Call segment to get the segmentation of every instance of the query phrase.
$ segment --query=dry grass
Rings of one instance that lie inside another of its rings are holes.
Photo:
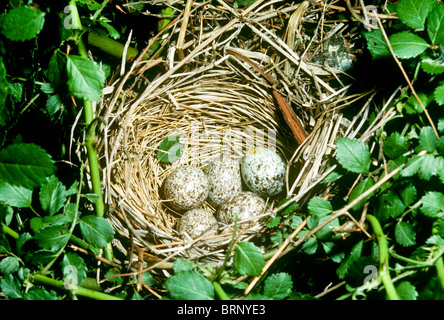
[[[319,23],[310,36],[304,33],[302,21],[322,21],[326,8],[309,7],[308,3],[282,6],[281,2],[259,0],[249,7],[239,11],[223,1],[216,7],[207,2],[190,4],[169,26],[170,33],[166,58],[132,62],[129,72],[122,72],[112,86],[111,93],[96,107],[107,125],[101,125],[98,144],[102,163],[105,200],[109,209],[108,219],[123,239],[115,244],[125,253],[132,244],[146,249],[156,258],[170,260],[176,256],[195,257],[208,262],[221,263],[232,237],[230,233],[184,242],[174,228],[180,214],[167,207],[160,188],[166,176],[178,166],[188,163],[203,167],[212,159],[225,154],[238,160],[247,148],[261,142],[270,143],[286,158],[288,169],[286,193],[277,199],[269,200],[269,209],[262,219],[264,223],[236,234],[236,240],[251,240],[268,250],[278,244],[269,243],[269,231],[264,224],[267,218],[279,209],[278,204],[285,196],[302,205],[313,195],[325,196],[335,184],[319,184],[329,168],[328,158],[334,151],[335,140],[341,136],[368,139],[391,113],[384,110],[362,136],[362,127],[367,118],[372,98],[371,93],[348,95],[348,87],[339,81],[333,86],[328,80],[339,79],[340,71],[311,63],[308,58],[322,46],[323,33]],[[308,134],[304,142],[299,144],[285,121],[273,95],[273,90],[277,90],[292,106]],[[180,134],[185,147],[179,160],[170,165],[157,161],[157,149],[161,141],[172,134]],[[353,119],[346,119],[341,112],[345,106],[362,101],[362,108]],[[235,50],[252,61],[263,70],[263,74],[232,54],[227,54],[227,49]],[[146,75],[156,67],[157,76],[149,80]],[[275,82],[273,88],[263,75],[271,75]],[[310,46],[302,47],[301,43],[309,42]],[[339,33],[341,27],[331,28]],[[282,28],[290,20],[287,30]],[[208,204],[204,205],[210,210],[215,210]]]

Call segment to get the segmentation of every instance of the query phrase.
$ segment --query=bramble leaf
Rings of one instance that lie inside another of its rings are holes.
[[[433,191],[429,191],[421,198],[422,204],[421,208],[420,206],[420,211],[425,214],[425,215],[433,218],[442,217],[444,214],[444,194],[439,192]]]
[[[2,24],[3,29],[2,31],[5,36],[9,39],[13,41],[24,41],[32,39],[36,37],[41,31],[43,27],[45,20],[45,13],[37,9],[29,7],[18,7],[10,10],[3,18]]]
[[[368,32],[364,32],[364,37],[366,38],[367,44],[367,48],[371,54],[373,59],[390,56],[391,54],[381,30],[380,29],[376,29]]]
[[[438,140],[431,126],[425,126],[421,128],[419,139],[419,143],[422,148],[428,152],[433,152],[436,148],[437,142]]]
[[[80,229],[87,242],[95,247],[100,248],[106,247],[109,242],[113,239],[114,234],[114,230],[106,219],[98,216],[88,215],[79,220]]]
[[[95,62],[80,56],[72,55],[67,57],[67,64],[66,64],[68,76],[68,87],[71,94],[78,98],[94,101],[100,100],[105,81],[105,74],[102,68]]]
[[[293,283],[291,277],[288,273],[282,273],[284,272],[271,275],[265,280],[263,293],[274,300],[282,300],[286,298],[290,294],[293,287]]]
[[[336,147],[337,157],[340,164],[346,169],[352,172],[357,173],[365,173],[369,171],[370,165],[370,154],[368,146],[360,140],[341,137],[336,140]]]
[[[426,40],[415,34],[411,32],[407,31],[396,33],[390,36],[389,39],[393,50],[395,54],[398,58],[403,59],[413,58],[423,53],[426,49],[430,47]]]
[[[359,183],[353,190],[350,194],[349,199],[349,204],[351,202],[358,197],[363,193],[370,188],[376,183],[374,181],[370,176]],[[372,194],[370,194],[370,195],[364,198],[360,201],[354,206],[353,205],[353,210],[360,210],[367,200],[368,198],[372,196]]]
[[[433,95],[434,95],[434,99],[439,105],[443,106],[444,104],[444,84],[441,84],[441,85],[435,88]]]
[[[444,41],[444,4],[439,2],[431,12],[427,20],[427,32],[431,41],[435,45],[443,45]]]
[[[70,236],[70,232],[66,227],[62,226],[49,226],[51,227],[44,228],[37,231],[35,235],[35,238],[43,249],[49,250],[53,252],[60,250],[64,246],[65,246]]]
[[[159,146],[158,150],[157,155],[158,160],[165,163],[171,163],[180,158],[181,152],[184,146],[185,145],[179,142],[180,136],[181,135],[173,135],[167,137],[163,139]]]
[[[413,229],[413,226],[409,223],[401,221],[396,224],[395,229],[395,237],[397,242],[401,245],[405,247],[411,246],[416,244],[416,233]]]
[[[193,270],[188,271],[183,271],[176,274],[168,278],[165,284],[167,288],[170,292],[172,297],[178,300],[214,300],[214,288],[210,281],[205,278],[202,274]]]
[[[243,275],[256,276],[260,275],[261,271],[265,264],[264,258],[259,248],[250,242],[238,242],[235,247],[235,251],[233,260],[234,266],[239,273]]]
[[[43,210],[48,212],[50,216],[58,212],[64,205],[67,199],[66,194],[66,187],[59,181],[57,177],[53,175],[47,178],[45,183],[42,186],[39,193],[39,199]]]
[[[405,24],[410,27],[414,29],[425,29],[425,22],[428,15],[433,8],[436,2],[435,0],[400,0],[397,5],[397,14],[400,20]]]
[[[407,149],[407,143],[404,137],[399,134],[401,133],[397,132],[393,132],[384,142],[383,149],[384,154],[390,158],[394,159],[395,158],[403,154]]]
[[[396,286],[396,290],[401,300],[417,300],[418,294],[418,293],[415,286],[413,285],[408,281],[403,281]]]
[[[2,180],[11,184],[23,186],[30,189],[34,187],[39,186],[44,182],[46,177],[54,173],[55,169],[54,163],[49,154],[48,154],[40,147],[34,144],[20,143],[12,144],[1,150],[0,151],[0,181]]]
[[[314,196],[316,197],[311,198],[308,203],[308,209],[311,215],[321,217],[329,214],[333,211],[332,206],[329,201],[317,196]]]
[[[14,207],[21,208],[31,207],[32,197],[32,190],[24,187],[10,184],[0,180],[0,203],[2,202],[7,205]]]
[[[64,254],[63,258],[60,264],[63,272],[65,285],[69,285],[73,288],[80,286],[80,285],[86,277],[88,269],[86,264],[84,260],[78,254],[67,252],[69,253]]]

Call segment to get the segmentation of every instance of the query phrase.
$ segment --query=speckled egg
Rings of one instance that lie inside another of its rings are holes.
[[[238,162],[229,158],[219,159],[212,162],[206,167],[204,171],[207,176],[209,184],[209,194],[208,199],[211,204],[217,207],[224,203],[230,197],[242,191],[242,183],[239,164]]]
[[[168,200],[172,207],[178,210],[188,210],[200,207],[207,198],[209,191],[209,187],[208,180],[204,172],[200,168],[190,165],[184,165],[175,169],[166,179],[164,185],[164,197]]]
[[[217,220],[212,213],[206,210],[198,208],[199,209],[195,209],[189,210],[183,214],[178,223],[178,231],[183,238],[186,238],[185,233],[189,236],[194,239],[203,235],[208,236],[216,235],[218,226],[217,224]]]
[[[269,149],[262,147],[256,147],[247,151],[245,155],[243,156],[241,164],[241,171],[242,177],[247,187],[252,191],[263,197],[267,197],[277,195],[285,188],[286,165],[280,156],[275,152]]]
[[[247,221],[244,223],[240,222],[244,220],[253,219],[258,216],[264,213],[266,208],[266,204],[264,199],[252,192],[248,191],[243,191],[228,199],[218,210],[217,215],[218,222],[219,221],[226,224],[230,224],[234,222],[234,217],[236,213],[239,224],[238,224],[241,228],[248,225],[254,220]]]

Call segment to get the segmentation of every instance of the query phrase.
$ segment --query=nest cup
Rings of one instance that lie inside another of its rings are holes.
[[[325,101],[319,104],[319,98],[314,99],[308,92],[319,91],[319,82],[312,79],[314,73],[302,73],[292,81],[300,88],[287,96],[301,103],[295,108],[309,135],[303,144],[297,144],[279,109],[268,82],[255,70],[226,51],[231,48],[243,53],[265,70],[273,70],[278,84],[285,71],[277,72],[279,68],[270,56],[274,52],[280,52],[280,60],[293,76],[300,66],[291,59],[296,53],[283,43],[270,41],[265,25],[271,26],[282,16],[288,18],[298,10],[299,5],[282,9],[258,5],[264,1],[258,1],[243,19],[228,9],[207,10],[210,5],[196,8],[190,16],[186,38],[192,45],[186,49],[184,59],[170,58],[158,76],[150,82],[140,74],[161,60],[133,63],[130,70],[114,83],[112,93],[103,99],[98,109],[105,122],[99,129],[98,151],[101,156],[104,184],[104,198],[108,208],[108,219],[120,237],[115,244],[125,254],[134,244],[153,254],[159,259],[171,259],[175,257],[197,258],[202,261],[218,263],[222,262],[232,237],[228,232],[209,238],[185,241],[178,234],[177,223],[182,213],[171,209],[163,195],[162,185],[166,177],[178,166],[190,164],[204,169],[212,160],[228,157],[239,161],[247,149],[256,146],[264,146],[275,150],[287,163],[288,173],[285,190],[280,196],[267,200],[267,211],[259,222],[237,233],[236,241],[249,240],[263,247],[277,245],[270,242],[266,222],[283,197],[297,197],[300,204],[316,191],[320,195],[329,191],[330,185],[324,185],[321,192],[315,187],[328,165],[327,157],[332,151],[331,146],[337,137],[357,134],[353,129],[358,119],[367,116],[364,111],[351,122],[339,113],[341,103],[347,105],[346,91],[342,88],[321,94]],[[180,157],[169,164],[158,160],[158,148],[164,138],[180,135],[179,142],[184,145]],[[237,35],[246,27],[252,36],[246,40]],[[214,213],[216,209],[205,201],[204,208]],[[177,30],[183,21],[178,17]],[[220,232],[226,232],[225,226],[220,226]],[[218,25],[222,19],[225,25]]]

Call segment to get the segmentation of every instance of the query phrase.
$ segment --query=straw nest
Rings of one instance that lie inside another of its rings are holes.
[[[175,228],[181,214],[169,208],[162,194],[162,184],[168,174],[182,164],[191,164],[204,168],[210,161],[223,155],[239,160],[247,149],[258,144],[275,148],[287,162],[286,190],[279,197],[267,200],[268,208],[258,224],[246,229],[236,230],[235,241],[253,241],[265,250],[277,245],[269,241],[272,230],[266,227],[267,220],[279,210],[279,203],[286,196],[302,206],[313,194],[323,196],[333,188],[333,183],[320,185],[320,181],[328,174],[328,156],[333,153],[335,140],[340,136],[356,137],[368,113],[368,102],[353,119],[346,119],[341,113],[341,109],[363,96],[347,96],[347,87],[338,80],[333,88],[326,79],[338,79],[341,72],[331,67],[312,63],[313,48],[321,51],[322,44],[316,34],[321,32],[316,26],[322,12],[310,7],[306,1],[299,6],[259,0],[242,11],[222,2],[217,7],[207,3],[195,3],[179,13],[169,26],[165,58],[154,57],[147,61],[136,60],[130,64],[128,72],[122,72],[109,88],[109,92],[96,108],[104,121],[100,125],[98,147],[102,165],[105,201],[109,210],[108,218],[120,237],[116,244],[121,251],[125,253],[136,245],[150,254],[152,258],[170,262],[176,257],[192,258],[216,264],[221,262],[232,239],[232,229],[216,236],[183,240]],[[161,163],[156,156],[161,140],[173,135],[180,135],[180,141],[184,146],[180,158],[172,163]],[[296,136],[283,109],[286,101],[297,116],[289,121],[298,121],[308,136]],[[301,26],[302,21],[313,24],[314,33],[305,34]],[[311,48],[298,47],[297,39],[311,42]],[[373,133],[374,128],[368,128],[360,138],[364,139]],[[205,202],[204,207],[214,212],[215,208]],[[285,100],[278,102],[276,92]],[[341,28],[335,28],[333,33],[340,34]]]

